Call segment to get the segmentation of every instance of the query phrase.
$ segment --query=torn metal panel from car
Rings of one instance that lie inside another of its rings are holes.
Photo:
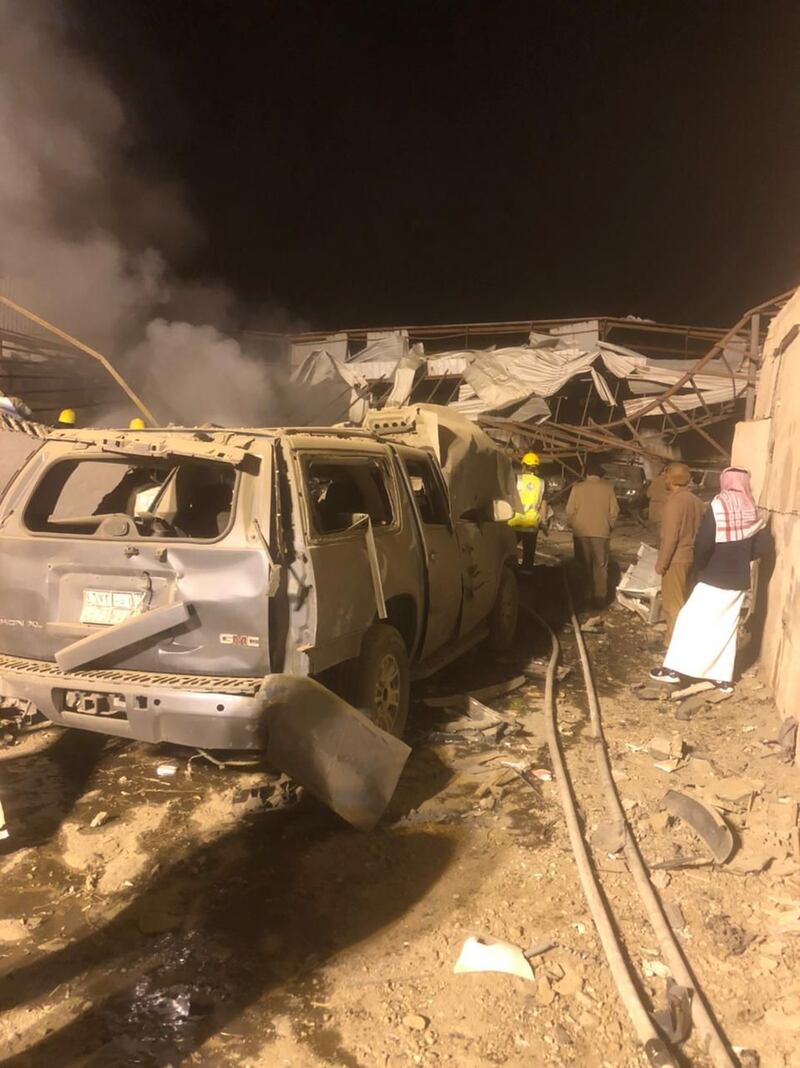
[[[55,653],[56,662],[62,671],[68,672],[120,652],[138,642],[149,639],[180,626],[190,618],[191,607],[181,602],[142,612],[141,602],[137,605],[131,618],[90,635]]]
[[[408,745],[377,727],[367,716],[317,682],[288,675],[272,675],[265,682],[262,694],[265,706],[266,758],[269,763],[283,770],[344,819],[362,830],[371,830],[380,818],[394,793],[401,773],[411,751]]]

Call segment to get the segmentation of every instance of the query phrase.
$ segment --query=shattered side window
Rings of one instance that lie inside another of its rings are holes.
[[[340,461],[310,459],[305,462],[305,478],[313,527],[317,534],[339,533],[351,528],[358,514],[367,514],[375,528],[391,526],[395,520],[387,482],[386,467],[381,461],[367,457],[350,457]]]
[[[406,460],[405,465],[416,504],[423,524],[428,525],[449,525],[449,514],[447,502],[443,491],[436,478],[430,463],[422,460]]]
[[[136,535],[140,537],[216,539],[229,527],[237,472],[229,465],[192,460],[169,460],[132,463],[128,460],[66,459],[56,463],[44,473],[29,500],[24,517],[27,528],[32,532],[108,536]],[[107,522],[114,517],[132,521],[124,528]]]

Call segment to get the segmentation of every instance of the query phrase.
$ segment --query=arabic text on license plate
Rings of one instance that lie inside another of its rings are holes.
[[[79,622],[87,624],[114,625],[123,622],[140,613],[142,609],[144,594],[139,592],[84,589],[83,604]]]

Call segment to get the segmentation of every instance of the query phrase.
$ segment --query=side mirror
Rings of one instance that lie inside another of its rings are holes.
[[[500,522],[506,522],[514,517],[514,510],[511,504],[507,500],[497,499],[492,502],[492,516],[495,521]]]

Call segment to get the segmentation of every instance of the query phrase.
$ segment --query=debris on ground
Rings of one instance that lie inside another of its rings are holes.
[[[718,704],[729,699],[733,696],[734,691],[723,691],[715,688],[712,692],[706,692],[704,695],[704,699],[706,703],[714,705]]]
[[[106,811],[102,810],[97,812],[90,822],[89,825],[90,828],[98,828],[103,826],[111,820],[115,818]]]
[[[691,1004],[692,994],[691,990],[676,983],[670,976],[666,978],[666,1008],[655,1012],[654,1018],[660,1029],[670,1043],[679,1045],[686,1041],[691,1031],[692,1025]]]
[[[519,675],[507,681],[461,693],[439,694],[426,695],[422,697],[423,704],[432,709],[441,709],[454,708],[464,710],[473,702],[480,704],[484,701],[507,695],[525,686],[527,681],[525,675]]]
[[[779,731],[777,741],[780,747],[783,761],[788,764],[794,763],[797,750],[798,722],[795,717],[787,717],[782,722]]]
[[[429,1020],[425,1017],[419,1014],[411,1013],[404,1016],[402,1020],[403,1026],[410,1030],[420,1032],[425,1031],[429,1025]]]
[[[715,689],[714,683],[704,680],[692,684],[688,686],[677,689],[672,689],[669,694],[670,701],[680,701],[691,696]]]
[[[665,688],[660,686],[640,685],[633,687],[635,695],[639,699],[647,701],[658,701],[663,700],[668,696],[668,692]]]
[[[529,661],[523,668],[523,673],[528,678],[534,678],[540,680],[545,680],[548,674],[549,668],[549,659],[539,658]],[[564,681],[570,675],[572,670],[571,666],[563,665],[558,665],[555,676],[558,682]]]
[[[603,632],[605,628],[605,622],[602,616],[592,616],[582,623],[580,628],[583,633],[593,634]]]
[[[683,721],[691,720],[693,716],[706,708],[711,699],[704,693],[700,693],[683,699],[675,712],[676,719]],[[728,694],[720,694],[721,698],[731,696]]]
[[[597,849],[608,854],[616,854],[623,850],[626,840],[626,830],[625,825],[621,820],[601,822],[591,834],[591,844]]]
[[[161,778],[166,778],[176,776],[178,769],[178,765],[174,763],[162,763],[156,767],[156,775]]]
[[[669,790],[664,798],[664,804],[668,812],[686,822],[704,843],[718,863],[724,863],[732,853],[734,846],[733,835],[721,815],[714,809],[695,798],[674,790]]]
[[[707,917],[705,921],[705,926],[717,944],[726,955],[737,956],[742,955],[752,942],[756,939],[756,935],[746,932],[743,928],[732,922],[730,917],[726,914],[714,914]]]
[[[657,557],[657,550],[641,542],[637,554],[637,561],[629,566],[621,578],[616,591],[617,603],[624,608],[636,613],[646,624],[656,624],[662,619],[660,594],[661,580],[655,569]]]
[[[9,833],[2,804],[0,801],[0,840],[9,838]]]
[[[678,733],[673,733],[670,737],[658,735],[652,737],[647,744],[646,748],[650,755],[658,759],[679,758],[683,757],[684,747],[684,743],[682,738]]]
[[[500,940],[493,940],[486,938],[470,937],[465,941],[453,969],[454,974],[481,972],[495,972],[511,974],[526,980],[534,980],[533,967],[521,948],[511,943]]]

